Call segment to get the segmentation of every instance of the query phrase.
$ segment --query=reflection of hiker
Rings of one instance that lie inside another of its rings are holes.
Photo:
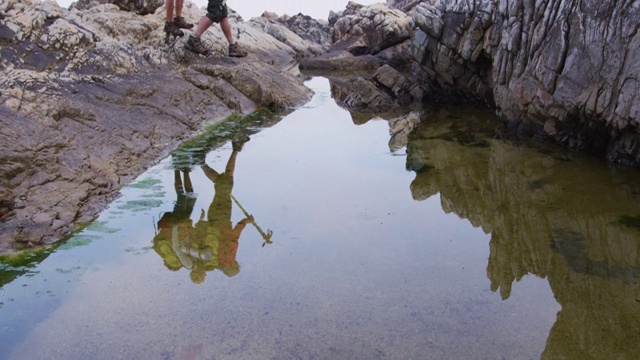
[[[247,55],[247,52],[238,44],[235,42],[228,17],[228,9],[226,4],[226,0],[208,0],[207,10],[207,14],[201,18],[195,30],[193,35],[191,35],[185,45],[186,49],[199,54],[205,55],[209,54],[209,50],[205,48],[201,41],[200,37],[214,22],[219,24],[229,44],[228,56],[233,57],[243,57]]]
[[[180,29],[189,29],[193,28],[193,24],[187,23],[182,16],[182,12],[183,4],[184,0],[166,0],[165,4],[166,10],[166,16],[164,28],[165,33],[173,35],[175,37],[179,37],[184,35]],[[175,18],[174,15],[174,9],[175,11]]]
[[[159,233],[154,238],[154,250],[163,258],[165,266],[171,270],[177,271],[184,266],[190,268],[190,260],[180,250],[181,244],[190,243],[193,231],[193,226],[190,217],[196,201],[188,171],[184,170],[184,183],[182,180],[181,175],[179,170],[175,170],[174,186],[177,194],[177,199],[172,212],[166,212],[158,222]]]
[[[190,218],[196,199],[191,193],[193,192],[188,171],[184,171],[185,175],[184,186],[180,176],[180,171],[175,172],[175,186],[178,198],[173,212],[164,214],[158,224],[160,231],[154,239],[154,249],[163,259],[166,267],[175,271],[184,267],[189,270],[192,282],[199,284],[205,280],[207,271],[220,270],[226,275],[231,277],[237,274],[240,268],[236,258],[239,237],[247,224],[254,224],[254,217],[245,213],[245,218],[233,226],[231,218],[232,212],[232,202],[233,176],[237,155],[242,149],[244,142],[233,142],[233,150],[227,163],[224,173],[218,173],[205,163],[201,167],[204,173],[214,184],[215,195],[207,213],[203,209],[199,220],[194,227]],[[186,159],[176,159],[176,165]]]
[[[241,151],[243,143],[239,142],[233,142],[233,150],[227,163],[224,173],[219,173],[207,165],[202,165],[202,169],[207,177],[214,183],[215,195],[206,215],[203,210],[199,221],[195,226],[195,232],[199,241],[204,243],[210,251],[211,257],[207,258],[201,257],[202,262],[197,264],[192,272],[192,282],[197,283],[203,282],[207,272],[219,268],[227,277],[235,276],[240,270],[236,257],[239,237],[246,225],[254,222],[253,216],[248,216],[237,223],[234,228],[231,218],[232,212],[232,203],[231,194],[234,182],[233,177],[237,155]]]

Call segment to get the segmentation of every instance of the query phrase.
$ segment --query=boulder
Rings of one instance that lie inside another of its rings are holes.
[[[422,0],[387,0],[387,3],[389,7],[393,8],[398,9],[407,13],[414,9],[421,1]]]
[[[333,45],[344,49],[355,55],[375,54],[384,49],[401,43],[411,38],[413,31],[412,19],[401,11],[390,8],[383,4],[375,4],[368,6],[357,6],[351,1],[342,16],[336,20],[331,31],[330,39]]]
[[[341,77],[329,75],[337,100],[343,107],[360,112],[391,111],[414,102],[420,102],[423,97],[423,92],[416,79],[423,70],[415,64],[415,60],[411,55],[409,49],[412,31],[412,19],[400,10],[390,9],[386,4],[376,4],[365,6],[350,1],[346,8],[339,13],[331,12],[329,22],[334,25],[331,29],[331,46],[325,53],[315,57],[308,57],[301,60],[299,68],[305,72],[339,72]]]
[[[294,16],[289,16],[285,15],[274,19],[273,20],[282,24],[302,38],[306,40],[320,45],[323,50],[330,48],[330,28],[328,22],[323,20],[315,19],[309,16],[300,13]]]

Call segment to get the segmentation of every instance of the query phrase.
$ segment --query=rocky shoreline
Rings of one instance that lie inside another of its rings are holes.
[[[216,50],[209,59],[182,51],[182,39],[166,45],[163,30],[163,0],[82,0],[65,10],[52,1],[24,0],[0,0],[0,67],[5,75],[0,81],[0,229],[0,252],[55,242],[66,237],[76,226],[93,218],[119,194],[117,190],[208,124],[237,113],[248,114],[261,107],[292,108],[311,98],[299,71],[330,72],[335,101],[356,113],[388,113],[394,148],[402,148],[402,140],[421,118],[411,109],[433,101],[475,102],[491,108],[501,117],[509,135],[533,138],[596,155],[614,164],[640,168],[639,72],[640,10],[623,4],[584,0],[580,8],[564,1],[530,2],[439,0],[393,0],[364,7],[351,1],[344,10],[330,13],[327,22],[302,15],[280,16],[271,13],[246,21],[233,12],[230,17],[235,34],[250,53],[246,59],[225,58],[226,41],[215,25],[203,37],[205,43]],[[192,23],[205,13],[187,0],[183,14]]]
[[[286,109],[306,102],[311,95],[295,65],[298,58],[322,52],[319,45],[303,39],[275,20],[264,18],[245,23],[237,14],[231,16],[233,26],[243,44],[252,51],[246,59],[233,59],[219,55],[209,58],[183,53],[180,40],[173,47],[164,44],[163,7],[145,16],[123,10],[112,4],[95,4],[85,9],[63,9],[53,2],[1,0],[0,9],[6,18],[0,24],[1,66],[5,75],[0,82],[0,145],[2,149],[0,167],[0,253],[55,242],[65,238],[76,226],[92,219],[116,197],[120,188],[196,133],[206,124],[218,121],[235,113],[248,114],[262,107]],[[223,34],[213,26],[204,37],[205,42],[224,51]],[[196,22],[205,12],[187,2],[183,13],[189,21]],[[279,33],[279,40],[269,33]]]

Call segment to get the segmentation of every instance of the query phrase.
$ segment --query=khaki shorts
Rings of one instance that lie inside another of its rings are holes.
[[[228,9],[226,4],[226,0],[209,0],[208,3],[206,16],[213,22],[218,23],[223,19],[228,16]]]

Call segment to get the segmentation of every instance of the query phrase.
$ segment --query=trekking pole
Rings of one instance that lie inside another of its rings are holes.
[[[262,245],[263,248],[266,244],[270,244],[272,243],[271,238],[273,234],[273,233],[269,228],[266,233],[256,224],[254,219],[252,223],[257,230],[261,235],[265,241]],[[243,207],[236,198],[232,195],[230,196],[233,200],[238,206],[242,211],[246,217],[252,216],[243,208]]]

